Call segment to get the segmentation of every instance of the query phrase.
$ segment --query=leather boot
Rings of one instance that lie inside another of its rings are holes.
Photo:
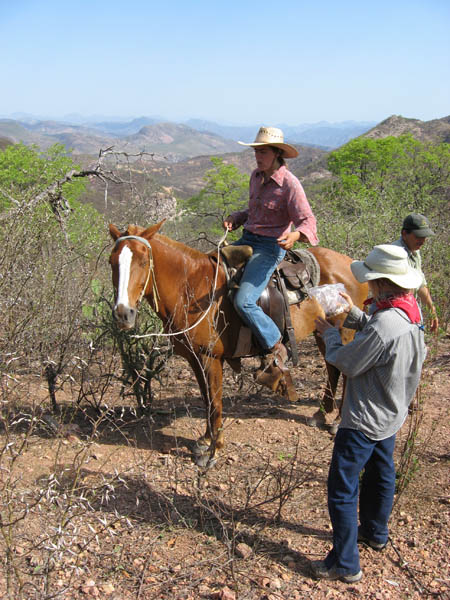
[[[282,342],[278,341],[264,359],[265,365],[264,369],[257,373],[256,381],[261,384],[271,388],[274,391],[281,389],[291,402],[297,402],[297,397],[292,378],[289,370],[286,365],[288,358],[288,353],[286,348]]]
[[[271,350],[270,353],[273,357],[275,365],[282,369],[288,359],[288,353],[286,348],[282,342],[278,341]]]

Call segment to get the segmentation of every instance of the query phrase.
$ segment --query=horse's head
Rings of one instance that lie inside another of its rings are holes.
[[[134,327],[139,301],[155,286],[153,266],[153,254],[150,240],[160,228],[164,221],[146,229],[135,226],[129,226],[123,235],[113,223],[109,227],[110,234],[115,242],[109,261],[112,269],[112,279],[115,292],[115,302],[112,313],[114,318],[121,329],[129,329]]]

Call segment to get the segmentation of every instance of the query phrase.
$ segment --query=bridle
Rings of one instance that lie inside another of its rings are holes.
[[[140,302],[145,292],[151,273],[153,273],[153,292],[155,308],[156,313],[158,309],[158,300],[159,294],[157,288],[155,279],[153,258],[151,245],[149,243],[146,239],[139,236],[129,235],[120,237],[116,240],[114,248],[116,247],[119,242],[128,239],[134,239],[143,243],[149,248],[149,270],[146,282],[142,291],[138,302]],[[150,337],[174,337],[185,333],[196,327],[208,314],[213,304],[212,300],[207,309],[195,323],[181,331],[172,333],[154,333],[139,335],[134,335],[131,337],[139,339]],[[220,248],[227,236],[228,231],[226,230],[217,247],[217,261],[214,280],[213,293],[216,288],[218,275],[220,264]]]
[[[158,310],[158,301],[159,295],[156,283],[154,269],[154,263],[153,259],[152,248],[148,240],[142,237],[134,235],[129,235],[120,237],[116,240],[114,248],[121,242],[128,239],[133,239],[142,243],[148,248],[149,252],[149,267],[145,283],[138,300],[137,305],[140,303],[145,294],[145,291],[149,282],[151,276],[153,273],[153,298],[155,307],[154,308],[155,312],[159,311]]]

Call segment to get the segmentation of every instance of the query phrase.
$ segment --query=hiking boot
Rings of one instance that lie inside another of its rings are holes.
[[[363,575],[361,570],[354,574],[342,574],[338,573],[335,566],[330,567],[332,568],[327,568],[324,561],[311,561],[311,569],[313,574],[315,578],[319,579],[336,580],[340,580],[346,583],[353,583],[357,582],[361,580]]]
[[[357,541],[366,545],[376,551],[381,551],[386,547],[387,543],[388,542],[382,543],[376,542],[372,540],[371,540],[360,533],[358,531],[358,536]]]

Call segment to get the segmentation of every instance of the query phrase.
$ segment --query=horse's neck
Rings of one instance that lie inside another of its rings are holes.
[[[209,264],[209,259],[207,255],[182,243],[161,235],[155,235],[152,241],[152,245],[155,264],[155,268],[172,278],[173,272],[177,270],[181,271],[182,275],[179,279],[172,284],[182,284],[185,278],[189,278],[205,265]]]
[[[194,300],[194,293],[199,280],[208,276],[211,269],[210,259],[203,253],[171,239],[161,235],[155,235],[152,242],[155,278],[158,295],[159,314],[164,317],[173,316],[173,312],[180,304],[180,299],[189,302]]]

